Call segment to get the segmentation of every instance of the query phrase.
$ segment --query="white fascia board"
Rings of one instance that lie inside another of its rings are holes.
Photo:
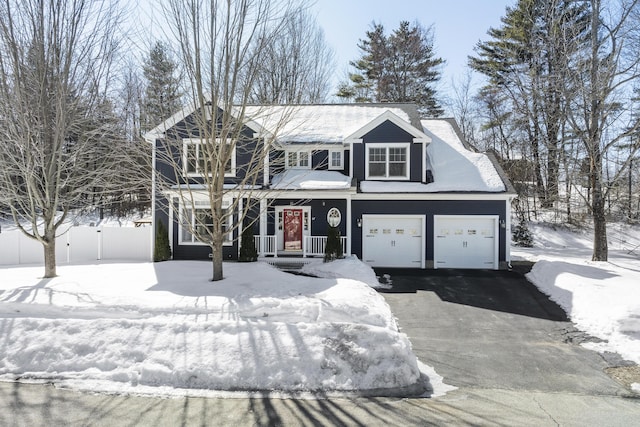
[[[357,193],[352,196],[352,200],[392,200],[396,201],[401,200],[412,201],[435,200],[461,200],[482,201],[511,201],[513,195],[501,193],[491,194],[493,193]]]
[[[383,113],[352,134],[345,138],[345,143],[362,143],[362,137],[383,123],[388,120],[407,132],[414,136],[413,141],[415,143],[431,143],[431,138],[422,131],[399,117],[399,116],[388,110]]]

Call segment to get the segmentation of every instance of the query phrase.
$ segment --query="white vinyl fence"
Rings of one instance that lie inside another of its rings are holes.
[[[94,227],[74,226],[56,239],[56,260],[58,264],[71,263],[80,263],[101,260],[151,261],[152,227]],[[44,256],[42,244],[26,236],[18,230],[0,230],[0,265],[35,264],[44,264]]]

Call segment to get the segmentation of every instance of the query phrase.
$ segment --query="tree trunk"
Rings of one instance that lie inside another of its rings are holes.
[[[44,250],[44,254],[45,272],[44,278],[52,278],[56,276],[56,258],[55,241],[55,237],[52,237],[47,243],[43,243]]]
[[[212,281],[219,281],[223,279],[223,246],[224,237],[221,230],[213,236],[213,240],[211,245],[212,255]]]
[[[608,261],[607,224],[605,212],[605,205],[603,195],[601,189],[596,190],[594,186],[593,197],[593,211],[594,233],[594,246],[592,258],[592,261]]]

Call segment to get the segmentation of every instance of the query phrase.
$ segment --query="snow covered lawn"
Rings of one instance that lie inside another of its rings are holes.
[[[597,343],[584,343],[586,347],[603,352],[607,351],[619,353],[623,358],[640,364],[640,248],[635,251],[630,250],[640,243],[640,228],[618,224],[609,226],[609,262],[591,262],[591,234],[589,230],[577,232],[562,228],[555,229],[542,225],[536,225],[531,228],[535,242],[535,248],[512,248],[515,259],[527,259],[536,262],[527,278],[564,309],[578,328],[604,341]]]
[[[201,390],[282,391],[288,392],[345,391],[371,391],[375,394],[411,393],[422,392],[421,372],[407,336],[399,332],[394,318],[383,298],[367,284],[352,276],[377,284],[373,271],[355,259],[342,260],[331,268],[320,265],[310,268],[326,278],[313,278],[288,274],[262,263],[225,263],[225,280],[214,283],[209,281],[211,264],[207,262],[174,261],[161,263],[132,263],[60,266],[55,279],[40,279],[43,267],[13,267],[0,270],[0,379],[47,379],[60,384],[88,390],[171,395],[206,393]]]

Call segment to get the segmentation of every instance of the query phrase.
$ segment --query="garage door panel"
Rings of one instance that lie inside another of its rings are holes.
[[[434,262],[435,268],[464,268],[487,269],[496,269],[498,264],[497,236],[497,216],[460,216],[434,217],[434,228],[436,235],[434,243]]]
[[[363,259],[367,264],[376,267],[422,268],[424,263],[424,217],[406,217],[374,215],[364,215],[363,220]]]

